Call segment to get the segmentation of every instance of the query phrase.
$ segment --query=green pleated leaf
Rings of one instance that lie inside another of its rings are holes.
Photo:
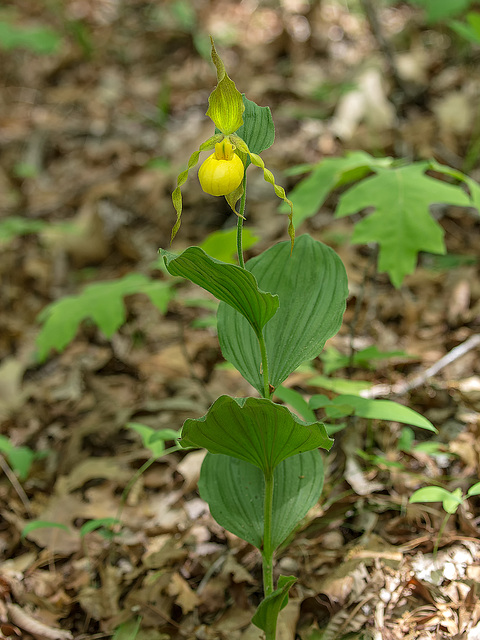
[[[264,329],[269,369],[269,382],[275,389],[302,363],[317,356],[321,351],[327,339],[333,336],[340,328],[348,294],[346,272],[340,259],[332,249],[304,234],[296,240],[292,255],[290,242],[279,243],[247,263],[246,267],[254,276],[262,289],[278,295],[280,305],[277,312]],[[218,313],[218,335],[223,354],[259,392],[263,395],[263,380],[260,370],[260,351],[255,334],[242,316],[227,305],[220,303]]]
[[[209,504],[211,514],[222,527],[260,549],[263,544],[263,514],[265,487],[264,476],[259,468],[245,461],[224,455],[215,455],[208,453],[203,463],[198,485],[201,497]],[[310,509],[318,502],[323,486],[324,472],[322,458],[318,451],[314,450],[290,457],[281,462],[274,471],[272,547],[276,548],[284,541]]]
[[[288,604],[288,594],[290,589],[297,580],[294,576],[280,576],[278,582],[276,590],[262,601],[252,619],[253,624],[264,631],[274,636],[278,617],[279,612]]]
[[[269,106],[261,107],[242,94],[243,102],[245,109],[243,116],[244,123],[235,133],[245,142],[252,153],[258,154],[267,149],[274,143],[275,133],[275,128]]]
[[[216,400],[205,416],[197,419],[186,419],[182,429],[182,436],[179,442],[182,447],[196,447],[205,448],[212,453],[229,455],[257,466],[266,474],[270,474],[282,460],[302,452],[319,448],[330,449],[333,443],[327,434],[324,425],[318,422],[306,423],[288,410],[285,406],[276,404],[269,400],[261,398],[234,398],[224,395]]]
[[[255,277],[249,272],[236,265],[221,262],[210,257],[200,247],[190,247],[178,256],[162,249],[160,251],[167,269],[171,275],[184,277],[203,288],[228,305],[243,317],[247,325],[251,327],[256,335],[260,335],[263,327],[274,315],[278,307],[279,302],[277,296],[261,291],[258,287]]]

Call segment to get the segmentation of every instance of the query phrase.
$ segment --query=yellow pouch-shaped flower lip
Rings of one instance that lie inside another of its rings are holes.
[[[243,179],[244,173],[244,164],[237,154],[235,153],[232,145],[228,139],[224,139],[223,141],[215,145],[215,153],[211,154],[202,164],[199,170],[198,175],[202,189],[207,193],[214,196],[224,196],[229,194],[239,187]]]

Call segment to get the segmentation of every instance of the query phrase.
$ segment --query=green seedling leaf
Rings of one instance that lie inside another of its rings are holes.
[[[480,482],[478,482],[470,487],[467,493],[467,496],[470,497],[478,495],[480,495]]]
[[[290,576],[280,576],[278,580],[277,589],[270,595],[265,598],[260,604],[252,619],[253,624],[267,633],[274,637],[279,612],[288,604],[288,594],[290,589],[297,580],[297,578]]]
[[[0,435],[0,451],[6,455],[8,462],[21,481],[25,481],[28,476],[33,462],[36,457],[35,452],[28,447],[24,446],[15,447],[6,436]]]
[[[408,502],[414,503],[427,502],[425,503],[436,502],[441,502],[446,513],[451,514],[455,513],[463,501],[461,489],[457,489],[451,492],[441,487],[430,486],[422,488],[414,492]]]
[[[236,238],[237,232],[236,228],[233,229],[216,231],[209,234],[207,238],[201,243],[200,248],[209,256],[219,261],[226,263],[235,263],[235,258],[237,251]],[[246,251],[258,242],[259,237],[253,234],[249,228],[244,228],[242,238],[243,249]]]
[[[326,158],[312,168],[310,175],[297,184],[295,188],[290,192],[289,197],[293,205],[294,211],[293,220],[296,227],[306,219],[316,214],[322,206],[330,192],[339,186],[363,178],[371,172],[373,167],[382,166],[388,166],[391,162],[390,158],[377,159],[362,151],[354,151],[343,157]],[[281,205],[281,212],[287,212],[287,206]]]
[[[371,387],[372,383],[367,381],[355,380],[348,380],[341,378],[330,378],[326,376],[315,376],[308,381],[309,385],[314,386],[341,394],[360,394],[362,391]]]
[[[366,179],[351,188],[340,197],[335,217],[344,217],[370,207],[376,209],[356,225],[352,238],[352,242],[361,244],[373,242],[378,243],[380,248],[378,263],[379,271],[388,273],[394,286],[400,287],[405,276],[413,272],[416,265],[418,253],[424,251],[440,254],[445,254],[444,231],[429,213],[429,206],[435,203],[444,203],[461,206],[471,206],[472,202],[467,195],[460,187],[451,185],[429,177],[424,172],[430,168],[429,162],[419,162],[410,165],[392,169],[375,168],[376,175]]]
[[[70,531],[67,525],[61,523],[46,521],[39,520],[35,520],[26,524],[23,528],[21,534],[22,539],[28,536],[28,534],[34,531],[39,529],[50,528],[57,528],[66,531]]]
[[[49,305],[39,314],[38,318],[43,325],[37,340],[37,358],[41,363],[46,359],[51,349],[62,351],[74,338],[82,321],[90,318],[97,325],[107,338],[111,337],[126,320],[126,316],[123,299],[127,295],[138,293],[145,293],[162,313],[166,311],[168,303],[172,295],[170,285],[160,281],[154,281],[140,274],[130,274],[121,279],[87,285],[80,295],[65,297]]]
[[[382,467],[398,469],[405,469],[404,465],[399,462],[390,460],[384,456],[370,454],[360,449],[356,449],[356,454],[361,458],[377,466]]]
[[[36,457],[36,453],[29,448],[24,446],[19,447],[13,447],[7,455],[9,461],[13,469],[18,475],[20,480],[22,481],[26,480],[29,474],[32,464]]]
[[[437,431],[430,421],[410,408],[395,402],[387,400],[380,400],[360,397],[362,396],[342,394],[331,400],[326,400],[324,395],[314,396],[310,398],[309,405],[311,409],[326,408],[324,409],[340,408],[341,413],[344,415],[352,414],[362,418],[373,419],[398,422],[419,427],[436,433]],[[329,417],[342,417],[340,416],[333,416],[328,412]]]
[[[83,538],[88,534],[99,529],[108,528],[120,523],[118,519],[111,517],[106,518],[92,519],[81,526],[80,531],[80,537]],[[113,532],[109,531],[108,532],[111,536]]]
[[[254,275],[238,266],[221,262],[210,257],[200,247],[191,247],[177,256],[161,249],[160,252],[164,259],[166,267],[171,275],[185,277],[208,291],[231,308],[233,313],[238,313],[254,331],[254,335],[259,336],[263,327],[276,313],[279,302],[278,297],[260,290]]]
[[[137,616],[120,624],[115,630],[113,635],[112,640],[135,640],[141,625],[142,618],[141,616]]]
[[[323,353],[319,356],[323,363],[324,367],[324,373],[328,375],[340,369],[350,365],[350,363],[354,366],[368,369],[373,368],[373,362],[387,359],[395,357],[400,357],[412,358],[403,351],[396,351],[382,352],[374,345],[354,353],[352,360],[349,355],[343,355],[338,350],[333,347],[327,347]]]
[[[285,403],[291,405],[300,416],[305,420],[311,422],[316,422],[316,415],[309,406],[303,395],[293,389],[287,388],[279,385],[275,392],[275,396],[276,396]]]
[[[179,432],[169,429],[156,430],[149,426],[134,422],[132,422],[127,424],[127,426],[137,432],[142,438],[143,445],[151,451],[153,456],[157,458],[162,456],[165,451],[165,441],[170,440],[176,440],[179,436]]]
[[[9,242],[9,241],[18,236],[41,232],[48,224],[40,220],[32,220],[27,218],[12,216],[0,220],[0,244]]]
[[[429,455],[433,455],[437,454],[448,455],[445,451],[445,446],[438,442],[432,441],[427,442],[423,442],[418,444],[413,447],[413,451],[418,452],[425,453]]]
[[[348,292],[345,268],[334,250],[304,234],[296,240],[292,255],[290,242],[279,243],[246,263],[246,269],[251,272],[262,289],[277,294],[280,304],[278,311],[264,328],[264,332],[269,368],[269,382],[275,389],[302,363],[317,356],[328,339],[340,329]],[[222,353],[263,396],[263,377],[260,370],[261,356],[257,338],[244,318],[228,305],[220,303],[218,313],[218,333]]]
[[[334,443],[327,435],[323,424],[318,422],[306,423],[292,413],[285,407],[262,398],[233,398],[224,395],[216,400],[206,415],[198,419],[186,419],[182,429],[182,437],[179,442],[182,447],[203,447],[212,453],[229,455],[248,462],[260,468],[266,475],[270,475],[281,461],[291,456],[320,447],[329,450]]]
[[[410,452],[412,451],[413,444],[415,437],[414,431],[409,427],[403,427],[401,431],[400,436],[397,443],[397,447],[399,451]]]
[[[260,549],[263,547],[265,479],[261,470],[248,462],[225,455],[215,455],[208,453],[204,460],[198,485],[201,497],[209,504],[211,514],[222,527]],[[272,545],[275,550],[284,541],[310,509],[316,504],[322,491],[324,474],[322,457],[316,449],[283,460],[274,471],[273,515],[272,522]]]

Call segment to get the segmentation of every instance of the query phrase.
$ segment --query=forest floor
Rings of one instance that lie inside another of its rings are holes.
[[[142,293],[126,298],[126,322],[109,341],[93,324],[83,323],[74,340],[60,353],[52,351],[43,363],[35,357],[40,313],[51,302],[80,292],[85,285],[138,273],[161,280],[168,278],[158,265],[158,248],[168,248],[175,215],[170,194],[191,153],[214,132],[205,111],[216,77],[208,54],[211,33],[237,88],[258,104],[272,107],[277,142],[262,155],[288,193],[301,177],[288,174],[293,167],[356,150],[411,159],[435,158],[480,180],[479,141],[480,73],[478,50],[457,41],[448,27],[427,27],[422,12],[404,4],[376,7],[382,32],[394,50],[394,71],[359,6],[349,11],[347,2],[169,2],[78,0],[44,4],[17,0],[3,3],[0,20],[22,28],[47,26],[62,37],[55,51],[43,55],[22,46],[0,49],[0,410],[0,556],[0,636],[58,640],[111,637],[145,640],[256,640],[262,635],[249,621],[261,597],[261,559],[257,550],[215,524],[196,488],[204,452],[171,453],[151,465],[131,489],[123,507],[122,494],[135,473],[151,456],[128,422],[179,430],[186,418],[202,416],[218,395],[243,396],[256,393],[232,368],[225,368],[207,306],[214,299],[187,283],[181,284],[163,316]],[[480,497],[466,499],[439,535],[445,516],[441,504],[408,504],[412,491],[429,484],[465,491],[480,478],[480,363],[477,336],[480,326],[480,216],[463,208],[448,207],[436,216],[445,231],[448,259],[423,254],[417,269],[398,290],[375,267],[375,247],[351,244],[352,219],[334,219],[336,195],[299,228],[336,249],[347,268],[350,295],[342,329],[327,345],[345,354],[374,345],[380,350],[402,352],[368,367],[339,368],[326,383],[311,383],[312,371],[300,369],[285,384],[308,395],[338,390],[338,380],[361,381],[427,417],[438,430],[438,435],[388,422],[349,421],[326,456],[325,490],[292,541],[277,556],[278,571],[299,577],[278,625],[280,640],[329,640],[347,638],[386,640],[480,639]],[[185,185],[183,222],[173,249],[201,243],[211,232],[236,224],[224,200],[204,194],[193,174]],[[252,166],[250,170],[246,226],[260,238],[249,257],[288,237],[278,200]],[[103,530],[80,534],[85,522],[120,516],[121,525],[110,539]],[[34,457],[27,477],[20,479],[8,443]],[[42,224],[21,234],[7,233],[6,221],[14,216]],[[34,519],[66,525],[67,529],[37,528],[22,537],[24,525]],[[468,347],[448,364],[442,358],[463,344]],[[317,358],[311,365],[317,377],[325,372],[325,362]],[[428,453],[416,444],[435,441]]]

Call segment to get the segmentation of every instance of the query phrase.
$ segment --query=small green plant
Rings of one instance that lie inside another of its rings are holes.
[[[274,552],[288,537],[319,498],[323,484],[323,460],[319,449],[329,450],[333,442],[324,424],[317,420],[314,410],[322,406],[328,415],[337,414],[396,420],[434,430],[430,422],[410,409],[387,401],[375,401],[355,396],[343,396],[338,400],[316,395],[308,404],[299,394],[281,386],[290,374],[305,362],[318,356],[325,344],[340,328],[346,304],[347,282],[344,266],[333,250],[305,234],[295,240],[292,204],[258,155],[274,142],[274,125],[268,107],[259,107],[239,92],[227,74],[212,42],[212,58],[217,70],[218,84],[210,96],[208,114],[218,131],[192,154],[187,169],[180,174],[172,198],[177,214],[171,240],[179,230],[182,208],[180,188],[199,159],[200,150],[216,149],[200,168],[199,180],[206,193],[224,197],[237,216],[237,264],[212,258],[201,247],[189,247],[179,255],[160,249],[169,274],[186,278],[213,294],[220,301],[217,317],[218,336],[223,355],[257,391],[260,397],[234,398],[224,395],[218,398],[203,417],[185,421],[179,443],[184,448],[205,448],[208,452],[203,463],[199,484],[200,495],[208,502],[212,514],[219,524],[258,548],[262,556],[264,598],[252,619],[253,623],[265,632],[265,640],[275,640],[279,612],[287,605],[289,591],[297,579],[293,576],[274,577]],[[265,179],[289,208],[289,241],[279,243],[244,264],[243,255],[243,223],[246,217],[246,169],[250,162],[263,170]],[[274,395],[288,402],[303,418],[271,400]],[[379,164],[372,159],[366,168],[363,155],[359,173]]]
[[[33,450],[26,446],[14,446],[7,436],[0,435],[0,452],[4,454],[13,471],[16,473],[21,481],[26,480],[29,474],[33,462],[38,455]]]
[[[471,497],[480,495],[480,481],[470,487],[465,495],[460,488],[450,491],[442,487],[436,486],[431,486],[420,488],[413,493],[409,500],[410,503],[428,503],[441,502],[446,515],[441,524],[437,538],[434,547],[434,555],[437,554],[439,544],[446,526],[451,515],[455,514],[459,506],[465,503]]]

